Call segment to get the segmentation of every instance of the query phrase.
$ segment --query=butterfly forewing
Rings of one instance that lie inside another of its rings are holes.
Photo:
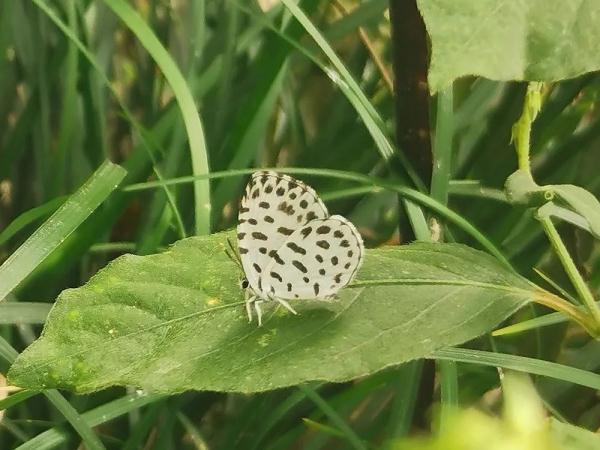
[[[278,250],[278,259],[272,261],[261,274],[261,287],[273,297],[284,299],[307,298],[325,298],[333,296],[340,289],[349,284],[360,267],[364,253],[363,243],[360,235],[352,223],[343,217],[335,215],[325,219],[312,220],[297,229],[282,245]]]
[[[312,220],[327,218],[328,211],[313,189],[303,183],[288,176],[266,171],[253,173],[246,188],[239,211],[237,232],[239,251],[243,268],[251,288],[258,294],[262,296],[268,293],[262,285],[261,276],[271,261],[279,261],[278,250],[295,231]]]

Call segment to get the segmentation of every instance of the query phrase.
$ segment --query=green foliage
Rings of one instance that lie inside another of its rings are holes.
[[[512,0],[500,2],[493,0],[418,0],[432,43],[432,57],[429,79],[432,90],[436,91],[451,84],[456,78],[467,75],[478,75],[497,80],[556,81],[577,76],[600,68],[596,55],[600,33],[597,22],[600,9],[595,2],[566,2],[559,0]]]
[[[600,286],[599,203],[600,80],[597,71],[598,9],[594,2],[453,0],[395,2],[403,16],[415,18],[405,36],[421,34],[417,5],[429,30],[432,55],[429,88],[437,97],[418,96],[427,74],[416,71],[426,57],[400,38],[386,0],[216,1],[36,0],[0,2],[0,410],[0,449],[200,449],[377,448],[433,431],[434,439],[408,440],[409,448],[430,448],[479,436],[489,443],[524,445],[523,436],[538,436],[534,443],[586,450],[597,447],[599,374]],[[223,231],[234,227],[244,178],[257,167],[276,167],[312,184],[333,211],[355,222],[370,250],[361,276],[333,302],[299,301],[297,318],[273,307],[263,328],[247,323],[237,280],[241,273],[222,253]],[[501,385],[498,367],[532,374],[537,395],[518,389],[516,409],[550,417],[539,436],[535,420],[519,431],[501,409],[500,386],[508,403],[511,392]],[[417,130],[395,119],[395,109],[408,104],[430,115]],[[398,148],[391,136],[417,137],[415,148]],[[390,88],[390,79],[405,79],[414,85]],[[419,64],[397,64],[401,56],[418,58]],[[432,161],[430,174],[421,171],[420,160]],[[144,386],[166,394],[149,393],[133,386]],[[48,386],[71,388],[60,394]],[[529,84],[501,80],[538,80]]]

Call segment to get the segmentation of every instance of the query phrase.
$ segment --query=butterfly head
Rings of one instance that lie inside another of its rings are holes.
[[[249,288],[250,284],[247,278],[246,277],[242,277],[244,278],[241,278],[239,284],[240,288],[244,290]]]

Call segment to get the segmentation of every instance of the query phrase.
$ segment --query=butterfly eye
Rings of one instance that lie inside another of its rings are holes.
[[[249,286],[249,281],[245,278],[240,281],[240,287],[243,289],[247,289]]]

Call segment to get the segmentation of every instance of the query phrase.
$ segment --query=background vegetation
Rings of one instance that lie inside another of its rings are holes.
[[[0,257],[0,367],[1,395],[0,448],[86,448],[229,449],[436,447],[436,442],[399,443],[402,438],[433,432],[456,448],[482,448],[456,438],[478,432],[508,441],[505,448],[544,448],[536,423],[546,432],[544,415],[552,416],[552,445],[568,448],[593,448],[600,423],[599,380],[600,344],[581,326],[539,305],[525,307],[508,321],[518,323],[545,316],[521,326],[522,332],[477,338],[458,349],[440,349],[434,359],[417,360],[348,382],[309,384],[253,395],[192,391],[170,396],[115,387],[84,396],[52,390],[15,390],[4,377],[16,356],[39,336],[53,301],[64,289],[81,286],[109,262],[124,253],[151,255],[180,239],[229,229],[236,224],[237,203],[247,175],[255,167],[310,167],[300,176],[321,192],[331,210],[349,217],[359,228],[368,247],[403,244],[418,238],[461,242],[476,248],[495,249],[522,275],[563,298],[586,304],[580,285],[573,286],[532,209],[535,202],[517,205],[504,193],[504,182],[519,166],[511,136],[526,99],[527,83],[458,76],[479,73],[498,80],[555,80],[538,91],[543,105],[533,124],[530,143],[515,140],[531,158],[530,168],[538,185],[577,184],[597,196],[600,192],[600,119],[597,106],[600,87],[596,61],[585,51],[589,36],[560,35],[569,51],[545,73],[537,62],[547,56],[545,46],[530,45],[527,61],[538,69],[500,72],[485,57],[511,67],[510,49],[496,54],[479,39],[466,37],[462,57],[435,46],[467,22],[442,17],[443,0],[438,0],[425,17],[432,42],[428,42],[413,13],[379,0],[360,2],[315,0],[272,2],[153,0],[5,1],[0,2]],[[579,227],[557,221],[562,241],[593,296],[600,292],[600,262],[593,200],[582,205],[564,201]],[[501,414],[500,366],[536,374],[532,382],[510,375],[506,390],[522,401],[515,409],[507,397]],[[427,52],[431,43],[433,87],[441,90],[431,98],[425,89]],[[358,185],[326,168],[362,175],[373,183]],[[472,406],[491,416],[468,416],[451,411]],[[151,182],[195,175],[169,187]],[[379,181],[412,190],[387,190]],[[444,55],[463,60],[444,66]],[[220,172],[210,182],[201,174]],[[524,196],[535,196],[535,188],[527,187]],[[454,25],[446,31],[435,24]]]

